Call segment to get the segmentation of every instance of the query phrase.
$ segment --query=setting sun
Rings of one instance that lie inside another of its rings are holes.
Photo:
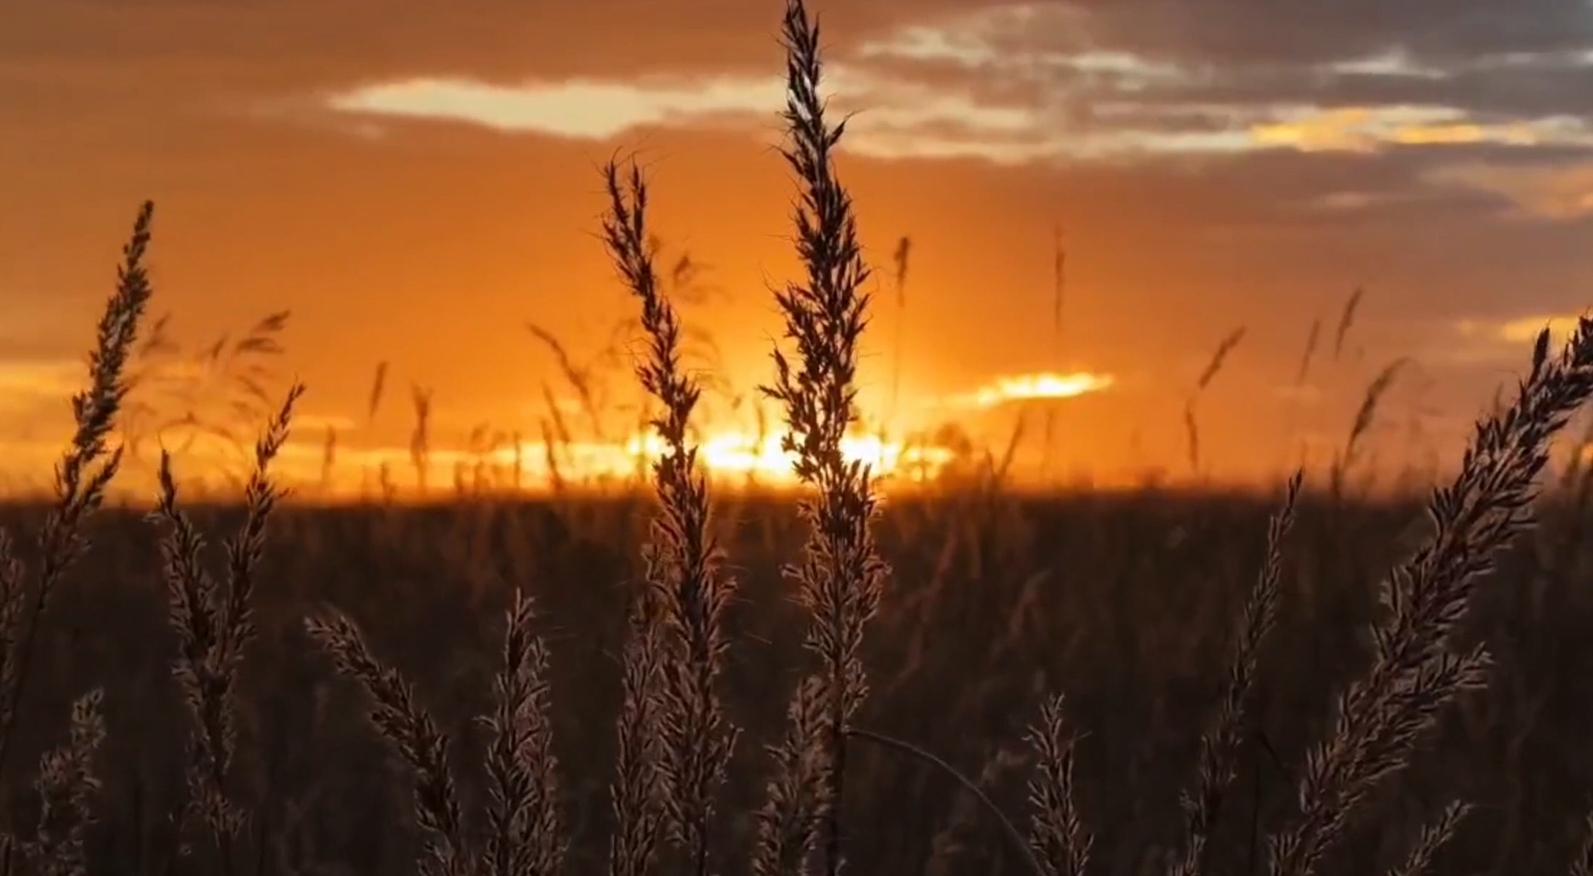
[[[391,874],[395,876],[1088,876],[1592,874],[1593,346],[1588,238],[1593,226],[1593,4],[1585,0],[1135,0],[530,0],[0,1],[0,573],[0,876]]]

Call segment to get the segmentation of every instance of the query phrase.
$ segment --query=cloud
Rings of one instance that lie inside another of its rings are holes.
[[[1487,122],[1451,106],[1409,106],[1320,108],[1305,106],[1170,108],[1157,112],[1127,104],[1104,104],[1083,124],[1059,106],[988,103],[963,90],[871,75],[866,69],[839,66],[829,86],[840,110],[855,110],[844,147],[852,152],[879,158],[983,158],[1005,164],[1055,159],[1107,159],[1169,155],[1228,155],[1265,150],[1374,152],[1385,148],[1471,145],[1593,147],[1593,131],[1582,121],[1565,117]],[[503,85],[448,79],[421,79],[367,86],[332,95],[326,105],[342,113],[462,122],[500,130],[577,139],[607,140],[645,127],[724,127],[768,131],[783,100],[783,83],[777,78],[716,77],[693,81],[602,82],[589,80]]]
[[[1516,365],[1523,362],[1523,348],[1530,346],[1544,329],[1549,330],[1551,347],[1563,343],[1577,326],[1582,314],[1575,313],[1542,313],[1507,317],[1486,318],[1472,317],[1454,321],[1447,336],[1436,338],[1424,360],[1454,366]]]
[[[1287,146],[1306,151],[1337,151],[1370,152],[1389,146],[1493,145],[1527,147],[1543,145],[1593,147],[1593,133],[1583,121],[1565,117],[1493,122],[1482,121],[1462,110],[1453,107],[1400,105],[1383,107],[1302,108],[1288,113],[1288,120],[1254,126],[1250,132],[1257,144]]]
[[[1204,135],[1167,148],[1139,152],[1232,151],[1240,138],[1247,149],[1370,150],[1391,146],[1434,148],[1490,143],[1529,148],[1593,146],[1583,115],[1593,115],[1593,6],[1568,0],[1525,0],[1508,10],[1485,0],[1414,0],[1394,8],[1368,0],[1326,5],[1302,0],[1276,0],[1263,15],[1248,0],[1209,0],[1195,5],[1172,0],[1081,1],[985,5],[905,26],[862,42],[849,61],[887,65],[891,73],[944,87],[961,87],[984,100],[1000,94],[1025,105],[1044,107],[1068,122],[1067,135],[1106,140],[1101,132],[1131,133],[1136,144],[1160,135],[1197,131]]]
[[[504,86],[464,80],[422,79],[366,86],[330,96],[326,106],[343,113],[462,122],[505,131],[578,139],[606,140],[645,127],[734,127],[749,132],[773,130],[775,112],[783,105],[784,83],[778,77],[742,78],[723,76],[691,80],[650,78],[635,82],[577,80]],[[884,158],[936,158],[979,157],[1002,163],[1019,163],[1063,156],[1092,156],[1151,151],[1227,151],[1244,146],[1244,139],[1225,132],[1199,133],[1118,131],[1069,133],[1066,123],[1044,107],[982,102],[966,93],[903,80],[878,77],[860,69],[837,65],[828,86],[840,111],[855,110],[844,147],[854,153]]]
[[[1169,106],[1194,104],[1342,106],[1400,104],[1451,106],[1468,111],[1541,116],[1589,109],[1593,10],[1581,0],[1338,0],[1270,0],[1262,10],[1251,0],[1090,0],[1015,2],[984,0],[850,0],[821,4],[832,59],[939,86],[957,79],[984,102],[993,94],[1068,101],[1072,112],[1119,94]],[[23,100],[80,93],[93,80],[126,93],[129,70],[159,77],[171,92],[264,97],[262,89],[334,87],[440,78],[474,82],[630,82],[659,72],[710,77],[779,69],[769,8],[736,0],[548,0],[540,4],[481,3],[465,11],[444,4],[383,4],[370,0],[277,3],[261,10],[153,0],[130,10],[121,4],[13,0],[22,10],[0,38],[0,81],[31,85]]]
[[[1326,69],[1334,74],[1348,77],[1359,76],[1373,77],[1412,78],[1422,80],[1445,80],[1452,74],[1443,68],[1427,65],[1415,59],[1405,47],[1395,46],[1370,55],[1334,62],[1326,65]]]
[[[982,4],[931,16],[864,39],[855,50],[856,57],[976,73],[985,80],[1028,80],[1066,88],[1084,86],[1095,94],[1135,94],[1176,104],[1199,102],[1257,105],[1305,103],[1327,106],[1403,103],[1550,114],[1541,104],[1509,106],[1510,101],[1579,100],[1589,76],[1593,26],[1587,6],[1575,0],[1523,0],[1506,11],[1490,0],[1414,0],[1394,8],[1368,0],[1325,5],[1305,0],[1274,0],[1261,15],[1250,0],[1205,0],[1197,5],[1174,0],[1077,0],[1073,2]]]
[[[326,104],[341,112],[472,122],[507,131],[527,131],[580,139],[607,139],[640,126],[698,124],[708,119],[767,113],[780,105],[783,92],[780,80],[716,77],[702,80],[645,79],[637,82],[608,82],[584,79],[506,86],[461,79],[416,79],[361,87],[331,96]]]
[[[1222,40],[1207,20],[1229,18],[1239,33],[1264,33],[1289,41],[1274,19],[1234,5],[1238,0],[1213,0],[1193,17],[1183,4],[1141,0],[1109,6],[1090,0],[1069,3],[971,4],[869,32],[832,52],[828,85],[840,110],[856,112],[845,149],[877,158],[980,158],[1008,165],[1041,161],[1235,155],[1270,150],[1375,152],[1392,148],[1437,150],[1486,144],[1520,149],[1590,149],[1593,131],[1578,115],[1593,77],[1593,53],[1554,37],[1587,24],[1576,16],[1551,15],[1560,28],[1546,31],[1536,22],[1486,28],[1417,0],[1417,9],[1377,15],[1379,25],[1348,26],[1301,0],[1279,0],[1338,36],[1286,57],[1247,41]],[[377,118],[435,119],[565,138],[608,140],[646,127],[771,129],[784,87],[778,75],[750,75],[728,68],[721,72],[513,79],[417,75],[334,90],[323,103],[334,112]],[[1157,28],[1128,28],[1153,8],[1192,27],[1187,39],[1170,43]],[[1472,54],[1457,50],[1492,34],[1497,39]],[[1522,0],[1528,6],[1559,9],[1548,0]],[[1434,29],[1456,42],[1454,48],[1434,39]],[[1302,26],[1291,18],[1288,35]]]
[[[1574,219],[1593,214],[1593,160],[1557,162],[1533,166],[1513,166],[1473,162],[1433,168],[1426,177],[1436,183],[1466,188],[1503,197],[1514,204],[1525,214],[1560,220]]]
[[[974,392],[949,398],[948,403],[955,407],[993,408],[1011,404],[1050,400],[1061,400],[1109,390],[1115,386],[1117,381],[1113,375],[1079,372],[1065,374],[1043,372],[999,377]]]
[[[1563,341],[1578,325],[1582,314],[1555,314],[1551,315],[1533,315],[1490,321],[1467,319],[1457,322],[1456,331],[1464,337],[1508,344],[1524,344],[1533,342],[1544,329],[1550,330],[1551,341]]]
[[[1341,0],[1330,5],[1306,0],[1273,0],[1260,10],[1252,0],[1204,0],[1199,4],[1173,0],[1081,0],[1072,7],[1083,11],[1082,23],[1097,40],[1147,54],[1166,55],[1190,62],[1265,64],[1326,63],[1398,53],[1408,58],[1409,66],[1437,66],[1477,60],[1577,52],[1586,48],[1593,33],[1593,15],[1580,0],[1516,0],[1507,4],[1491,0],[1407,0],[1396,5],[1374,0]]]

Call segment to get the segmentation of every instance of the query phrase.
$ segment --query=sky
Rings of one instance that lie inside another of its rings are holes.
[[[1240,327],[1245,334],[1196,404],[1201,471],[1216,478],[1269,474],[1342,445],[1367,384],[1396,358],[1407,360],[1385,398],[1379,434],[1386,460],[1455,456],[1469,419],[1526,364],[1534,331],[1576,317],[1593,299],[1593,5],[1572,0],[1085,0],[1027,3],[968,0],[813,0],[822,21],[832,107],[851,116],[839,161],[877,282],[862,377],[865,406],[908,430],[955,421],[999,444],[1024,407],[964,404],[1004,379],[1039,372],[1103,375],[1100,389],[1051,407],[1055,465],[1070,472],[1189,471],[1184,410],[1215,347]],[[155,309],[190,350],[289,310],[270,391],[294,374],[309,384],[297,437],[308,460],[332,426],[345,453],[407,446],[412,385],[431,390],[433,444],[463,444],[472,429],[539,436],[552,399],[575,419],[554,355],[525,326],[536,323],[587,364],[634,311],[596,236],[604,203],[599,167],[611,157],[636,158],[652,182],[652,222],[670,256],[691,255],[704,294],[682,312],[721,352],[714,371],[730,387],[707,416],[735,422],[730,399],[768,380],[778,322],[771,292],[796,272],[789,220],[795,189],[779,156],[781,0],[4,0],[0,8],[0,437],[13,467],[51,454],[122,244],[141,200],[155,200]],[[1365,289],[1343,350],[1331,349],[1342,308],[1353,289]],[[893,288],[892,254],[902,236],[913,241],[905,293]],[[1053,322],[1057,228],[1066,258],[1061,330]],[[367,404],[377,363],[389,362],[387,401],[373,418]],[[1301,357],[1316,320],[1322,343],[1302,380]]]

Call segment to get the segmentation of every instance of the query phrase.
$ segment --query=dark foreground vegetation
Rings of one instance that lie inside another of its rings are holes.
[[[642,172],[608,164],[603,240],[638,309],[646,346],[635,366],[664,446],[636,499],[332,510],[284,506],[270,466],[291,430],[297,385],[262,429],[239,507],[205,508],[180,491],[182,461],[162,454],[153,514],[105,511],[137,341],[154,290],[144,267],[154,206],[141,210],[99,329],[49,505],[9,509],[0,528],[0,876],[322,874],[724,876],[956,873],[1099,875],[1593,873],[1588,539],[1589,472],[1574,472],[1545,497],[1542,479],[1555,437],[1593,395],[1593,319],[1584,318],[1558,352],[1541,333],[1514,392],[1480,418],[1453,476],[1421,504],[1374,506],[1345,501],[1341,477],[1322,495],[1291,479],[1280,495],[1250,500],[1151,493],[1038,501],[977,487],[882,506],[876,479],[841,453],[856,420],[854,375],[869,304],[852,203],[831,159],[843,129],[825,116],[817,25],[800,0],[788,0],[782,30],[787,60],[786,159],[799,192],[793,218],[802,274],[774,294],[786,328],[764,393],[782,408],[802,497],[788,502],[737,500],[706,483],[690,437],[702,385],[681,363],[684,329],[658,278]]]
[[[874,691],[857,724],[925,747],[988,786],[1009,813],[1024,812],[1025,748],[1019,743],[1041,690],[1063,689],[1078,742],[1076,800],[1096,836],[1091,873],[1161,872],[1158,851],[1180,837],[1179,792],[1192,784],[1197,741],[1216,705],[1236,615],[1258,571],[1271,502],[1141,495],[1019,501],[975,494],[888,506],[877,531],[895,573],[866,648]],[[535,594],[552,660],[553,719],[571,836],[570,872],[602,872],[606,855],[626,584],[636,579],[649,506],[618,501],[591,504],[278,511],[256,589],[259,637],[245,664],[241,770],[271,873],[408,873],[416,858],[406,774],[367,727],[361,701],[308,642],[300,619],[324,599],[349,612],[374,649],[413,680],[424,704],[466,743],[455,759],[466,797],[480,798],[482,733],[468,718],[488,711],[510,588]],[[1457,797],[1477,801],[1433,873],[1562,874],[1575,852],[1593,778],[1593,569],[1574,509],[1556,509],[1482,586],[1467,635],[1483,638],[1496,658],[1492,684],[1449,711],[1410,769],[1382,787],[1326,872],[1374,873],[1403,856],[1411,836]],[[106,726],[98,825],[90,831],[91,874],[163,874],[175,850],[171,815],[183,795],[185,716],[170,677],[175,644],[166,613],[153,527],[132,513],[108,512],[92,525],[93,553],[51,606],[12,769],[25,770],[62,737],[69,704],[80,692],[103,685]],[[1305,497],[1290,541],[1277,629],[1263,650],[1250,726],[1215,851],[1225,873],[1265,872],[1265,832],[1291,813],[1304,747],[1325,735],[1329,695],[1365,667],[1378,581],[1422,533],[1418,507],[1336,505]],[[799,548],[804,532],[791,507],[772,502],[726,509],[720,520],[742,595],[730,609],[726,708],[746,733],[729,773],[723,848],[747,848],[766,768],[759,744],[778,737],[799,659],[801,618],[776,568]],[[857,746],[844,814],[853,873],[1024,873],[998,828],[945,776],[890,748]],[[220,536],[235,528],[238,512],[199,511],[200,525]],[[43,514],[13,507],[4,521],[26,534]]]

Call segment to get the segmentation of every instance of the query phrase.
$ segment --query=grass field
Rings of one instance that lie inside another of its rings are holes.
[[[654,401],[660,454],[632,494],[321,508],[284,503],[272,466],[292,427],[297,385],[262,427],[242,500],[226,507],[193,502],[164,453],[153,514],[103,506],[120,464],[129,367],[153,291],[145,266],[154,206],[140,212],[98,334],[49,503],[0,507],[0,876],[111,874],[422,874],[426,876],[936,874],[1533,874],[1593,872],[1593,671],[1587,468],[1543,484],[1555,437],[1593,395],[1593,319],[1583,318],[1557,353],[1541,333],[1515,392],[1481,417],[1452,478],[1421,501],[1357,501],[1337,470],[1320,491],[1293,478],[1269,496],[1159,491],[1018,496],[988,478],[890,498],[843,446],[857,422],[855,373],[869,309],[852,205],[830,156],[843,131],[824,113],[818,27],[800,0],[788,0],[782,31],[787,51],[786,159],[799,192],[793,216],[803,275],[774,293],[786,327],[765,393],[783,409],[799,490],[782,499],[723,491],[708,480],[691,436],[702,384],[682,363],[684,330],[655,268],[644,175],[609,163],[603,237],[646,337],[635,375]]]
[[[1215,705],[1233,618],[1259,566],[1270,502],[1146,496],[1018,501],[973,495],[890,507],[880,525],[884,553],[896,570],[866,655],[876,690],[858,723],[924,746],[972,776],[1009,754],[991,792],[1014,815],[1023,813],[1020,737],[1042,689],[1062,688],[1079,741],[1078,805],[1096,833],[1094,873],[1143,873],[1179,835],[1178,791],[1190,785],[1198,734]],[[336,679],[305,638],[299,619],[323,598],[347,610],[367,632],[374,649],[414,680],[426,705],[471,743],[456,760],[468,794],[480,794],[480,735],[466,719],[487,709],[509,585],[536,594],[552,659],[557,743],[565,774],[573,872],[601,871],[610,821],[607,790],[618,701],[623,583],[636,577],[647,507],[617,501],[569,509],[542,505],[281,511],[257,588],[261,634],[245,673],[244,774],[268,846],[267,873],[405,873],[414,865],[403,776],[364,724],[354,690]],[[1481,591],[1474,634],[1487,639],[1498,663],[1493,685],[1450,712],[1411,770],[1386,784],[1328,872],[1363,873],[1402,854],[1410,835],[1456,796],[1479,802],[1435,873],[1562,873],[1574,851],[1593,778],[1593,595],[1587,585],[1586,534],[1568,512],[1551,515],[1538,540],[1520,545]],[[174,645],[165,617],[153,528],[132,514],[109,513],[94,524],[94,552],[52,607],[16,762],[25,764],[60,737],[70,699],[103,684],[108,731],[91,873],[160,873],[174,850],[169,820],[182,786],[181,713],[168,668]],[[1330,698],[1363,664],[1376,583],[1400,551],[1397,540],[1417,508],[1340,506],[1305,500],[1293,538],[1278,629],[1264,652],[1254,728],[1268,740],[1248,742],[1219,843],[1223,872],[1248,872],[1258,801],[1263,832],[1288,814],[1304,746],[1322,735]],[[749,732],[731,771],[726,810],[745,813],[759,805],[765,768],[753,744],[776,736],[798,657],[799,611],[784,597],[776,565],[800,546],[803,531],[791,508],[772,503],[729,510],[721,519],[744,597],[732,607],[727,709]],[[846,813],[850,866],[859,873],[1021,873],[995,824],[967,806],[952,781],[888,749],[860,748]],[[750,843],[746,817],[725,819],[728,848]],[[23,533],[43,515],[15,507],[6,513]],[[226,529],[238,514],[215,510],[200,519]]]

